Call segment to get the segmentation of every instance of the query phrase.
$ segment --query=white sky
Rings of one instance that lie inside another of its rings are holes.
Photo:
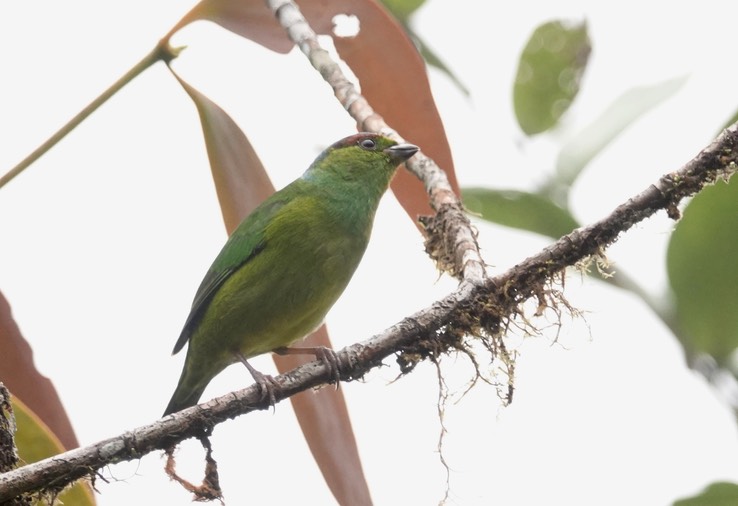
[[[53,150],[0,192],[0,235],[4,241],[0,285],[35,352],[38,368],[55,382],[83,445],[157,419],[176,384],[185,354],[169,356],[201,278],[225,239],[194,106],[161,64],[140,76]],[[559,141],[583,128],[626,89],[690,73],[684,90],[632,127],[585,171],[572,197],[579,221],[594,221],[665,173],[679,167],[700,150],[738,106],[733,58],[735,13],[716,1],[671,4],[627,1],[608,5],[590,2],[434,1],[417,14],[414,26],[473,92],[466,99],[440,74],[431,70],[432,85],[450,139],[461,184],[527,188],[553,166]],[[738,480],[736,423],[700,377],[686,369],[676,341],[637,299],[571,274],[566,284],[568,300],[586,312],[586,320],[567,321],[557,346],[549,338],[510,337],[519,352],[515,403],[501,409],[493,388],[481,386],[447,409],[445,457],[452,469],[450,505],[502,504],[667,504],[718,479]],[[0,170],[7,170],[140,59],[195,2],[185,0],[110,2],[4,2],[0,16],[0,42],[4,78],[0,84]],[[208,23],[198,23],[176,36],[173,42],[189,46],[174,65],[183,77],[226,109],[246,131],[279,188],[300,174],[322,147],[351,132],[354,125],[301,54],[275,55]],[[428,364],[392,385],[398,367],[391,365],[368,375],[365,382],[343,385],[373,498],[378,505],[435,504],[443,497],[445,474],[437,456],[436,371]],[[414,228],[390,195],[381,205],[371,245],[351,285],[327,319],[336,347],[363,340],[453,289],[453,281],[438,278]],[[310,456],[287,402],[271,412],[246,416],[217,427],[213,441],[227,504],[334,503]],[[529,142],[518,131],[511,113],[511,85],[519,52],[532,28],[551,17],[587,18],[594,47],[582,92],[564,127],[552,137]],[[137,462],[110,467],[111,483],[97,482],[100,506],[131,504],[190,504],[189,494],[165,477],[161,456],[153,453]],[[664,250],[673,224],[660,215],[623,236],[609,253],[617,269],[626,270],[656,294],[665,289]],[[485,257],[497,273],[546,245],[546,240],[478,222]],[[249,375],[234,366],[213,381],[204,399],[250,384]],[[182,445],[178,469],[199,481],[203,455],[196,444]],[[449,358],[443,367],[449,383],[460,392],[471,371],[466,360]],[[270,357],[259,357],[253,363],[264,372],[274,370]]]

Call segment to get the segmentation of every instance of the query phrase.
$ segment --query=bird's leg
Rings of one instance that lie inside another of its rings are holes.
[[[340,366],[338,357],[335,351],[329,348],[322,346],[314,347],[282,347],[274,349],[273,352],[282,355],[303,355],[307,354],[315,356],[319,360],[327,367],[331,376],[335,381],[337,388],[341,379],[340,374]]]
[[[269,399],[270,406],[274,407],[276,403],[275,389],[279,389],[279,386],[271,375],[266,375],[257,370],[249,364],[245,356],[239,352],[235,352],[235,356],[241,361],[251,374],[261,393],[261,400]]]

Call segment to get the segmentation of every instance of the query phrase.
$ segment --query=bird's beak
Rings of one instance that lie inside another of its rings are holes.
[[[390,147],[384,150],[391,158],[399,163],[407,160],[420,150],[418,147],[411,144],[406,143],[402,144],[398,144]]]

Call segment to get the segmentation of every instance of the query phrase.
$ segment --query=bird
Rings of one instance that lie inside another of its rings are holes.
[[[205,275],[195,295],[190,312],[172,353],[176,354],[189,344],[180,379],[163,416],[197,404],[203,392],[212,379],[232,363],[243,362],[264,395],[266,390],[274,404],[271,377],[261,374],[248,363],[248,358],[267,353],[310,353],[324,359],[335,353],[324,348],[288,348],[294,343],[316,329],[347,286],[361,260],[368,244],[377,208],[399,165],[413,156],[420,149],[413,144],[399,143],[381,134],[360,132],[333,143],[321,153],[301,176],[266,199],[243,220],[231,235]]]

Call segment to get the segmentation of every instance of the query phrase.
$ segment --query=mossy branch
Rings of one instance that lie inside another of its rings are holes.
[[[455,291],[428,307],[404,319],[376,336],[338,351],[341,380],[348,381],[359,378],[394,354],[402,365],[458,348],[459,335],[471,335],[483,338],[499,337],[507,320],[520,313],[520,305],[529,298],[538,296],[545,284],[564,269],[601,252],[621,234],[640,221],[663,209],[675,220],[678,216],[677,207],[681,200],[698,192],[705,186],[721,179],[727,180],[736,170],[738,159],[738,125],[733,125],[681,169],[663,176],[660,180],[618,207],[604,219],[569,234],[505,272],[480,283],[461,283]],[[23,494],[63,486],[83,477],[93,475],[102,467],[122,461],[136,459],[152,451],[165,449],[185,439],[209,433],[216,424],[252,411],[268,408],[255,386],[228,394],[109,439],[0,474],[0,503]],[[281,401],[299,392],[331,383],[332,373],[318,360],[275,378],[277,384],[276,401]],[[427,226],[431,239],[441,244],[458,244],[457,238],[435,236],[457,230],[447,222],[454,219],[455,213],[442,208]]]

